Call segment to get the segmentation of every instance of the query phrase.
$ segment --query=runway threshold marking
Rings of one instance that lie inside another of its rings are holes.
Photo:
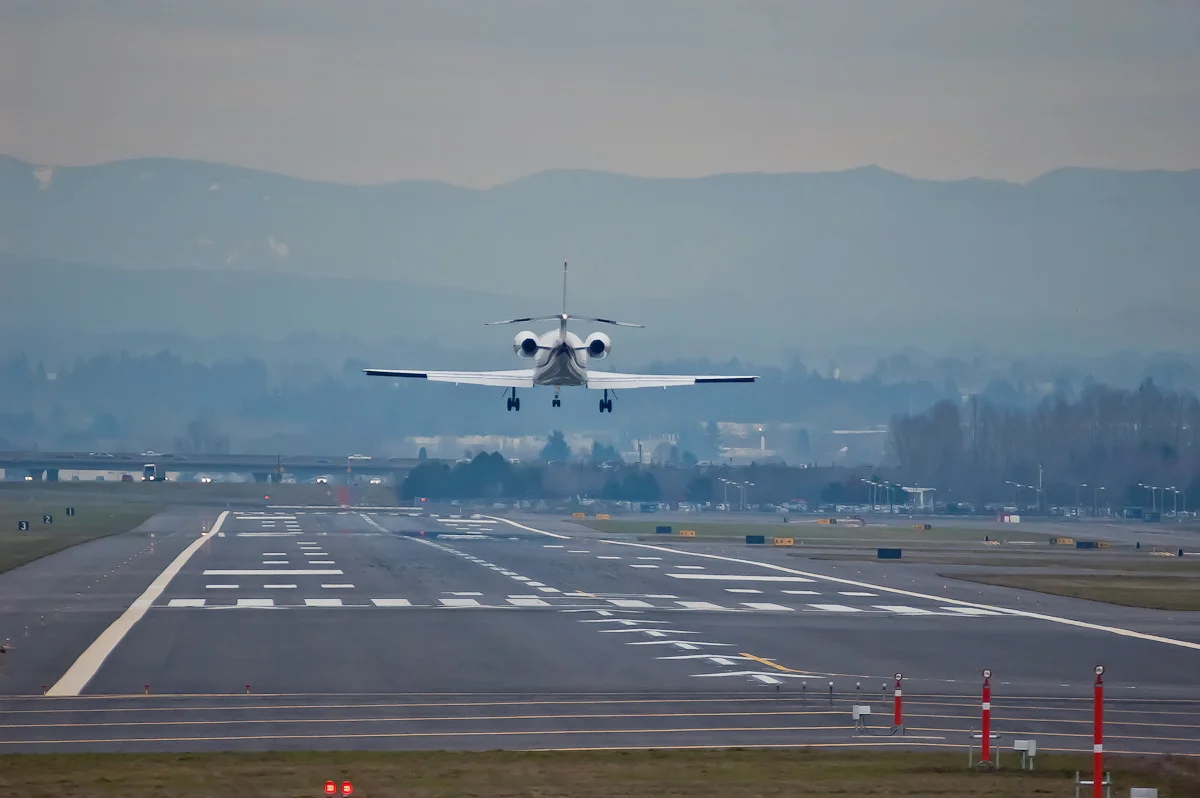
[[[171,581],[198,550],[218,533],[229,515],[229,511],[222,511],[210,530],[195,540],[176,557],[118,619],[113,622],[80,656],[56,683],[47,690],[46,696],[77,696],[93,677],[106,659],[135,624],[161,595]]]
[[[613,545],[634,547],[676,555],[703,558],[763,568],[804,577],[809,580],[822,581],[910,597],[927,601],[994,612],[1004,615],[1034,619],[1151,642],[1200,651],[1200,643],[1139,632],[1129,629],[1081,621],[1075,619],[955,599],[838,577],[803,571],[775,564],[700,552],[669,549],[655,545],[615,540],[603,539],[599,542]],[[671,574],[677,578],[685,575]]]

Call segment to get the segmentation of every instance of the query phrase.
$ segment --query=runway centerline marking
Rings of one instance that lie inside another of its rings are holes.
[[[172,561],[122,615],[111,624],[83,653],[45,694],[52,696],[77,696],[94,676],[109,655],[164,591],[170,582],[198,550],[218,533],[229,515],[229,511],[222,511],[210,530],[194,541]]]

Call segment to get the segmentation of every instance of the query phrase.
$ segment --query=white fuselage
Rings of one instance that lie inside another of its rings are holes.
[[[553,386],[584,386],[587,382],[587,372],[588,354],[583,342],[576,334],[564,329],[546,332],[538,338],[539,349],[533,359],[534,377],[534,385]]]

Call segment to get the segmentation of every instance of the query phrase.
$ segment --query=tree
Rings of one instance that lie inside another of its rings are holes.
[[[599,465],[608,463],[621,462],[621,457],[617,450],[614,446],[603,444],[597,441],[593,441],[589,462],[594,465]]]
[[[427,452],[425,447],[420,447],[418,454],[418,461],[421,463],[425,463],[427,460]]]
[[[555,430],[551,434],[546,444],[540,453],[539,458],[544,461],[565,461],[569,459],[571,452],[564,435],[561,431]]]

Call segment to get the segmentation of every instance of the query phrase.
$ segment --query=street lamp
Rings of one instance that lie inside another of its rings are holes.
[[[1098,486],[1094,488],[1094,502],[1093,515],[1098,518],[1098,493],[1101,491],[1105,491],[1106,487]]]
[[[1080,505],[1080,494],[1079,492],[1081,488],[1085,488],[1088,486],[1087,483],[1083,483],[1078,485],[1076,491],[1076,504],[1077,518],[1080,513],[1081,506]]]

